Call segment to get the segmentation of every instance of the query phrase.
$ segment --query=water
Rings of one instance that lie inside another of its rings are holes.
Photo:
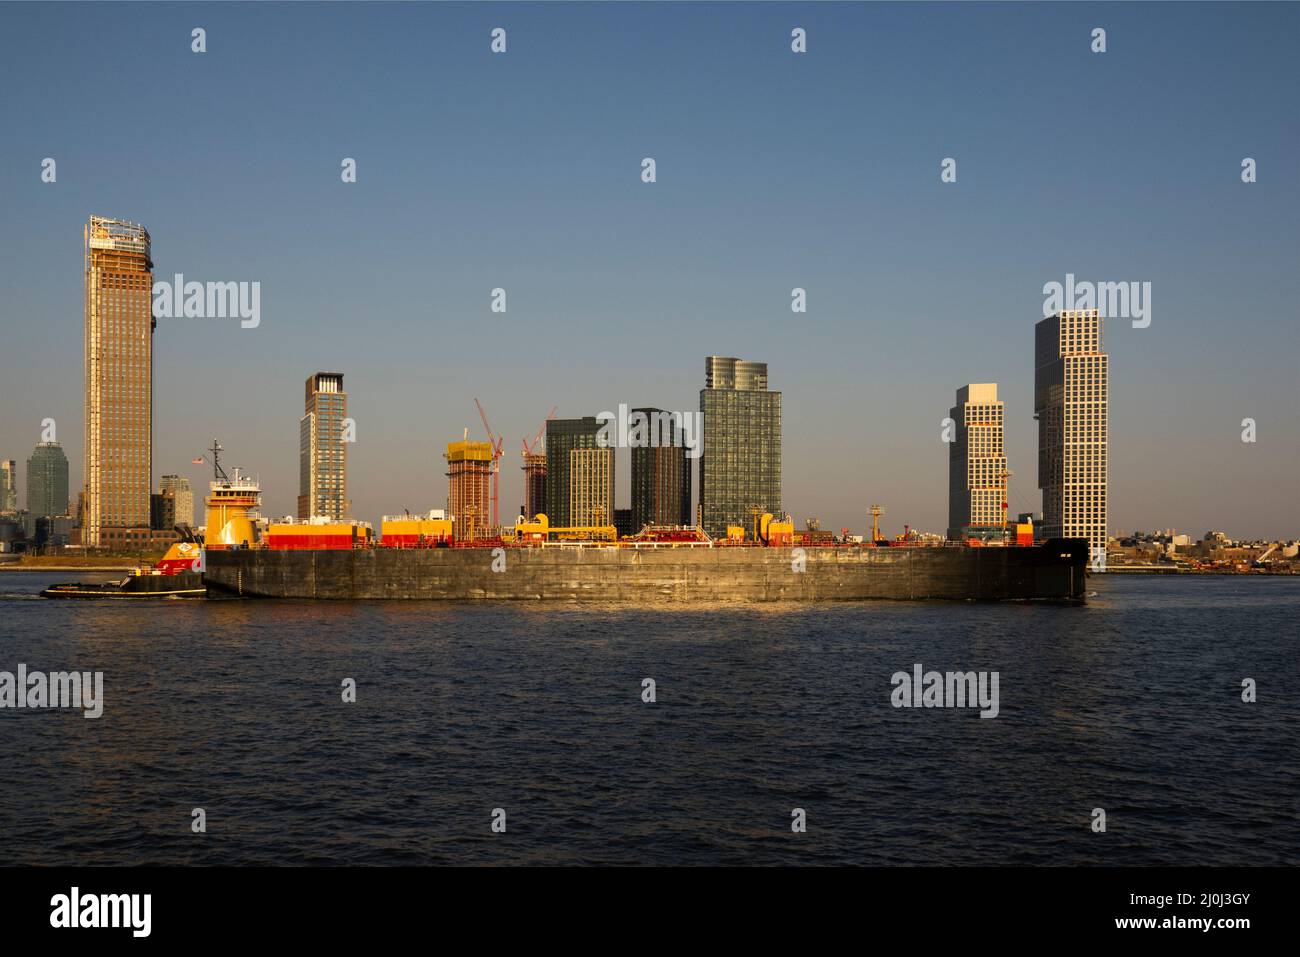
[[[107,603],[33,600],[41,587],[68,574],[4,572],[0,574],[0,669],[103,670],[106,702],[103,718],[88,721],[77,711],[0,711],[0,864],[388,864],[463,863],[908,864],[1295,864],[1300,857],[1297,791],[1300,578],[1096,577],[1087,607],[892,603],[672,608],[514,604],[211,602]],[[918,662],[928,669],[1000,671],[1000,716],[981,720],[976,710],[892,708],[890,676]],[[1240,701],[1244,677],[1258,681],[1258,704]],[[794,807],[807,809],[808,833],[789,830]],[[207,834],[189,830],[194,807],[207,810]],[[1090,831],[1092,808],[1107,810],[1107,833]],[[356,678],[358,702],[342,703],[340,682]],[[642,678],[657,680],[657,703],[641,702]],[[491,833],[492,810],[506,809],[507,833]]]

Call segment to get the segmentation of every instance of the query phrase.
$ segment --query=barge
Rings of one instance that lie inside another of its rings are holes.
[[[1052,539],[1035,546],[987,547],[951,546],[885,547],[858,546],[796,547],[674,547],[592,543],[518,547],[359,548],[343,550],[280,550],[263,548],[211,550],[207,553],[205,580],[210,596],[345,600],[371,599],[661,602],[805,602],[879,599],[1080,602],[1085,598],[1088,548],[1084,539]]]
[[[207,522],[202,539],[188,532],[158,565],[121,581],[89,586],[51,586],[46,597],[148,597],[189,596],[331,600],[396,599],[666,603],[859,601],[869,599],[1082,602],[1085,597],[1089,549],[1084,539],[1052,539],[1033,545],[1011,538],[999,544],[929,544],[905,538],[888,542],[873,533],[869,542],[814,540],[794,531],[791,521],[756,515],[751,537],[739,526],[730,527],[725,540],[715,541],[693,526],[647,526],[635,535],[619,538],[613,525],[552,527],[543,513],[480,540],[457,541],[450,518],[437,510],[426,516],[386,516],[379,541],[364,522],[269,522],[261,533],[260,485],[236,469],[231,477],[219,465],[221,446],[213,441],[214,478],[207,501]]]

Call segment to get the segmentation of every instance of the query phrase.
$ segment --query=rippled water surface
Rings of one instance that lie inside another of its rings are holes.
[[[1295,864],[1300,857],[1297,787],[1300,579],[1097,577],[1086,607],[896,603],[660,608],[518,604],[211,602],[110,603],[39,600],[39,588],[68,574],[2,572],[0,576],[0,669],[103,670],[105,715],[88,721],[79,712],[0,710],[0,864],[615,863],[758,864]],[[983,721],[976,710],[892,708],[890,676],[916,663],[928,669],[1000,671],[1000,715]],[[807,834],[789,830],[794,807],[807,809]],[[194,807],[207,810],[207,834],[190,833]],[[1241,680],[1258,681],[1258,703],[1241,702]],[[1107,833],[1089,830],[1094,807],[1107,810]],[[491,833],[492,810],[506,809],[507,833]],[[645,676],[657,681],[657,703],[640,700]],[[343,704],[340,683],[357,681],[358,702]]]

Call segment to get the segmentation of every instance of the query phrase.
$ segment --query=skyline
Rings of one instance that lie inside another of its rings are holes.
[[[158,320],[153,480],[176,473],[207,486],[207,468],[188,464],[217,435],[234,464],[261,475],[268,516],[295,513],[299,383],[318,368],[344,371],[358,435],[348,459],[354,515],[362,519],[441,506],[447,495],[442,451],[467,425],[478,440],[476,394],[505,438],[500,513],[513,516],[524,496],[518,438],[530,436],[553,404],[566,419],[620,406],[694,410],[706,355],[742,355],[766,362],[784,399],[783,503],[796,521],[863,529],[868,502],[884,503],[888,527],[946,528],[948,450],[939,435],[954,390],[966,382],[997,382],[1005,403],[1011,513],[1043,510],[1034,478],[1033,335],[1047,281],[1151,281],[1155,300],[1150,328],[1107,323],[1112,369],[1110,530],[1222,528],[1237,537],[1296,536],[1293,483],[1300,447],[1294,392],[1297,183],[1283,171],[1297,144],[1282,34],[1299,21],[1294,10],[1051,10],[771,7],[733,22],[718,8],[564,8],[551,16],[510,6],[405,8],[356,37],[353,11],[201,8],[211,43],[203,58],[188,52],[192,8],[132,9],[111,17],[92,9],[5,8],[2,19],[68,37],[43,68],[4,30],[5,77],[17,93],[2,110],[14,143],[0,160],[11,219],[26,229],[5,234],[1,458],[25,459],[49,416],[82,487],[79,231],[91,213],[143,222],[154,238],[155,279],[261,282],[265,294],[258,328],[217,320]],[[89,80],[91,41],[164,65],[150,76],[157,117],[182,116],[197,97],[206,118],[124,164],[130,139],[72,101],[71,85]],[[1060,152],[996,115],[1009,95],[1028,117],[1053,104],[1126,132],[1117,145],[1067,138]],[[310,59],[367,62],[388,45],[387,74],[312,93]],[[410,124],[421,69],[455,84],[424,104],[443,123]],[[1034,89],[1006,89],[1048,54],[1070,63],[1068,84],[1044,69]],[[1085,25],[1105,19],[1112,50],[1090,62]],[[809,29],[810,53],[790,61],[783,28],[798,21]],[[413,27],[438,53],[411,63],[398,26]],[[510,53],[491,60],[485,38],[498,19],[511,29]],[[302,49],[271,50],[304,23],[323,26]],[[620,449],[616,506],[630,505],[630,462]],[[714,116],[697,91],[721,87],[734,111]],[[258,109],[255,79],[292,80]],[[983,102],[964,80],[972,71],[1001,95]],[[939,159],[958,157],[958,183],[939,184]],[[1259,159],[1259,183],[1239,182],[1240,157]],[[338,182],[342,156],[358,157],[358,183]],[[790,288],[808,289],[809,313],[790,314]],[[900,110],[878,95],[896,82],[910,94]],[[509,289],[507,314],[489,312],[490,289]],[[641,184],[638,163],[655,155],[659,182]],[[40,183],[39,162],[59,158],[58,183]],[[866,67],[861,44],[888,32],[899,49],[872,45]],[[644,41],[674,70],[645,69]],[[1259,442],[1240,441],[1244,417],[1259,421]],[[647,75],[655,87],[618,110]],[[1191,68],[1178,57],[1191,44],[1204,56]]]

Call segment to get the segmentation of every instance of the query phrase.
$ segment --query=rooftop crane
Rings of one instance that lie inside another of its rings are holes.
[[[540,454],[539,450],[545,431],[547,425],[551,419],[553,419],[558,411],[558,406],[553,406],[530,443],[526,438],[522,440],[523,451],[524,455]]]
[[[488,435],[492,451],[492,483],[491,490],[492,512],[492,529],[499,528],[498,493],[500,462],[503,451],[504,438],[496,435],[489,424],[486,414],[477,396],[474,400],[486,431]]]

